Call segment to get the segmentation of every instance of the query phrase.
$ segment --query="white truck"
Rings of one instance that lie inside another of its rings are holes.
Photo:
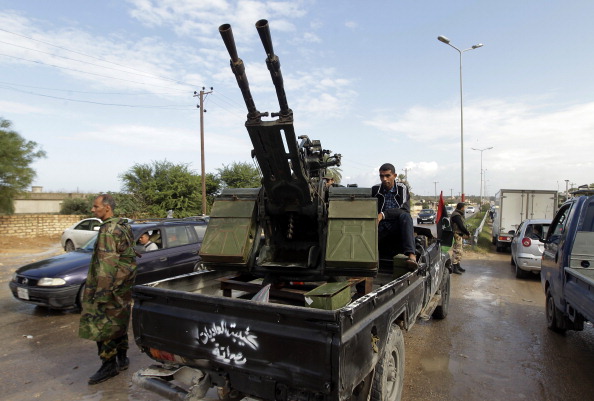
[[[550,190],[503,189],[502,189],[495,195],[495,211],[493,219],[492,242],[498,252],[502,251],[510,246],[514,233],[522,221],[526,219],[552,219],[558,208],[558,191]]]

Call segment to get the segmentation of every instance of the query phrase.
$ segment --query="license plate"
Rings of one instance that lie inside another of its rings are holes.
[[[17,288],[17,296],[22,299],[29,300],[29,298],[28,289],[24,288]]]

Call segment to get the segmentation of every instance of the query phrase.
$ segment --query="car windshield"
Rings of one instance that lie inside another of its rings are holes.
[[[423,213],[433,213],[433,210],[431,209],[424,209],[420,212]]]
[[[93,238],[89,240],[86,244],[80,248],[86,251],[93,251],[97,236],[94,236]]]

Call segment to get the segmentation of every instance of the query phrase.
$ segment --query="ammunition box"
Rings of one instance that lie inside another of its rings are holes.
[[[314,308],[329,310],[339,309],[348,304],[351,298],[350,289],[350,282],[334,282],[324,284],[304,294],[306,306]]]

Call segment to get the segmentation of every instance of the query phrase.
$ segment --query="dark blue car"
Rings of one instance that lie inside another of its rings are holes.
[[[158,246],[156,250],[144,252],[144,247],[137,242],[136,250],[142,255],[136,259],[138,264],[136,283],[141,284],[192,272],[198,269],[200,265],[199,251],[207,224],[207,218],[169,219],[131,224],[135,240],[145,233],[149,234],[150,240]],[[87,276],[96,236],[80,249],[23,266],[16,270],[9,285],[14,297],[18,300],[55,309],[63,309],[80,306],[80,301]]]

